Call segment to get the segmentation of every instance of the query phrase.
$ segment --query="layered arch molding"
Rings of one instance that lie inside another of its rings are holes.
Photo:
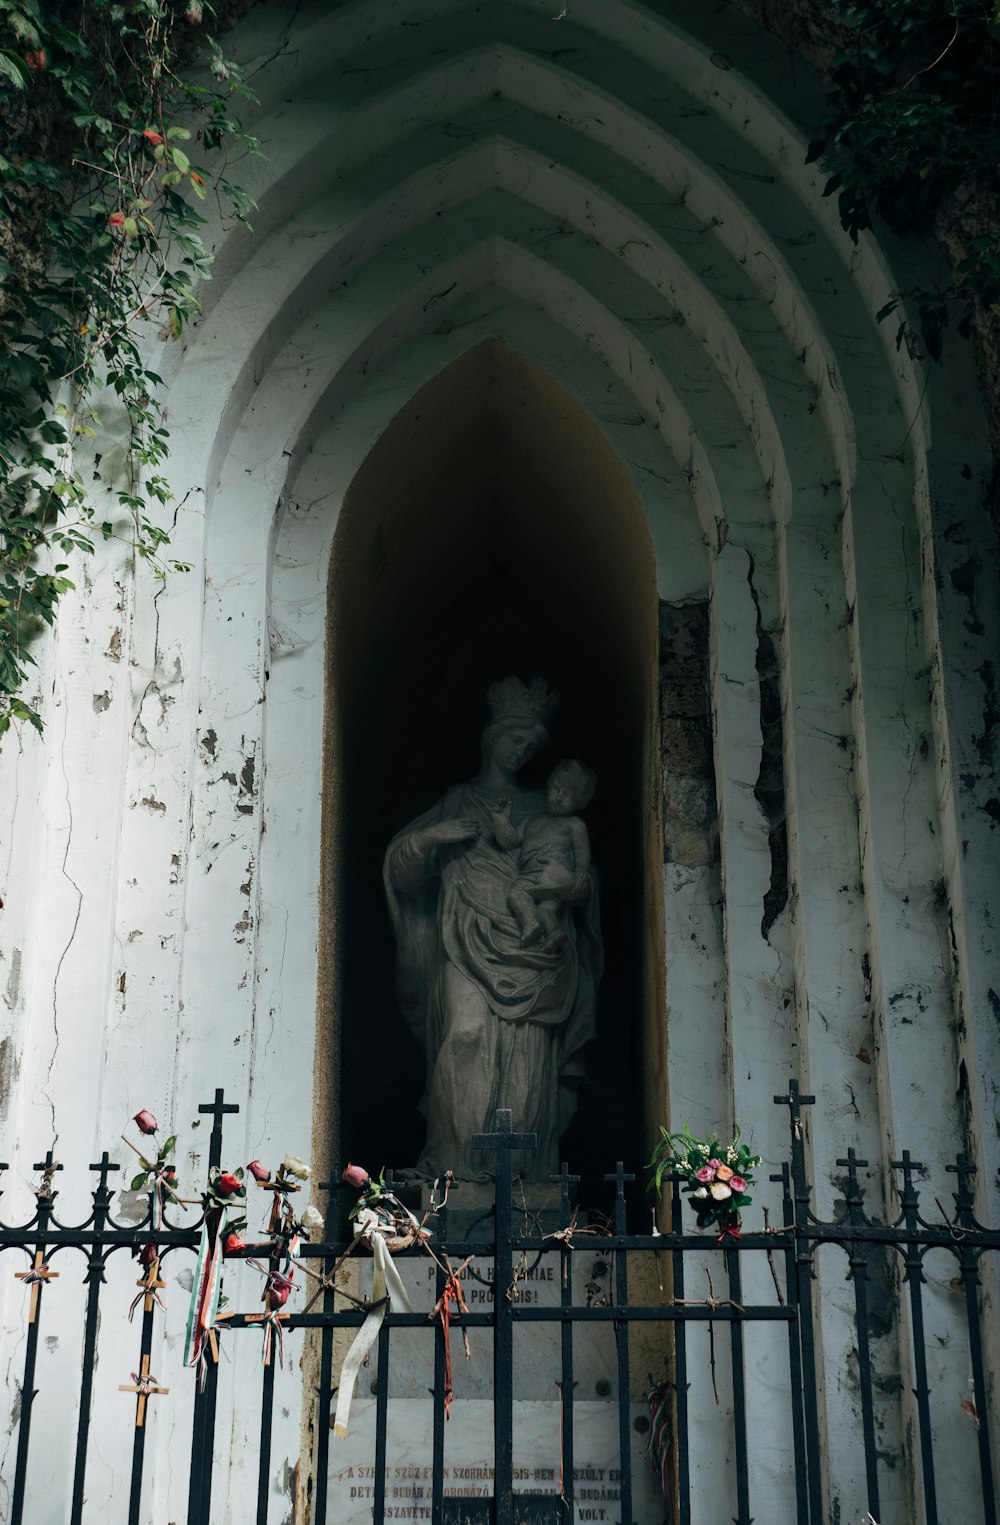
[[[418,1129],[414,1055],[393,1032],[388,930],[379,920],[377,856],[394,829],[474,767],[481,687],[507,667],[546,668],[565,696],[565,750],[590,751],[600,779],[592,826],[605,866],[609,969],[591,1087],[571,1143],[588,1170],[623,1152],[639,1166],[656,1124],[744,1130],[770,1164],[784,1158],[784,1123],[771,1102],[793,1076],[815,1097],[808,1144],[820,1211],[835,1210],[847,1148],[885,1167],[906,1147],[927,1166],[926,1199],[951,1200],[945,1157],[971,1153],[983,1212],[1000,1163],[1000,1031],[991,1013],[996,806],[992,729],[997,603],[966,592],[996,562],[980,507],[988,444],[969,359],[956,341],[931,372],[875,316],[896,290],[928,280],[931,254],[867,233],[852,247],[805,153],[821,105],[821,84],[736,8],[683,0],[362,0],[254,5],[232,35],[258,100],[247,112],[266,152],[239,172],[258,204],[254,233],[219,227],[200,322],[155,358],[166,383],[176,495],[172,550],[193,569],[157,591],[100,562],[77,619],[45,657],[57,719],[17,757],[0,756],[17,873],[33,888],[4,913],[22,958],[8,1114],[36,1159],[54,1130],[84,1154],[142,1073],[162,1078],[164,1112],[185,1112],[222,1081],[241,1106],[248,1158],[275,1150],[403,1163]],[[852,1445],[854,1324],[840,1282],[818,1267],[830,1518],[862,1518]],[[886,1517],[911,1518],[910,1397],[893,1385],[905,1332],[890,1313],[873,1345],[881,1446],[893,1457]],[[779,1440],[751,1448],[752,1491],[781,1519],[794,1515],[778,1369],[786,1354],[768,1346],[747,1367],[748,1402]],[[946,1295],[928,1305],[930,1381],[961,1393],[967,1380]],[[976,1466],[974,1430],[956,1404],[939,1445],[938,1493],[956,1498]],[[242,1474],[239,1437],[257,1422],[240,1394],[239,1354],[231,1382],[230,1510],[247,1515],[257,1480]],[[275,1438],[306,1489],[312,1447],[308,1404],[275,1418]],[[705,1440],[698,1519],[730,1518],[731,1477]],[[77,823],[116,850],[92,873]],[[165,1462],[155,1482],[164,1519],[176,1505]],[[715,1413],[692,1414],[692,1434],[710,1436]],[[88,766],[66,770],[69,735]]]

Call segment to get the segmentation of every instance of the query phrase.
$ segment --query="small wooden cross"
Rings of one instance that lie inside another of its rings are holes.
[[[158,1379],[149,1373],[150,1357],[148,1353],[143,1353],[140,1374],[132,1373],[133,1385],[119,1385],[119,1390],[137,1394],[136,1428],[140,1429],[144,1427],[147,1398],[153,1394],[167,1395],[170,1389],[157,1385]]]
[[[219,1346],[216,1327],[224,1321],[235,1316],[235,1311],[221,1310],[216,1313],[214,1323],[205,1330],[204,1337],[208,1344],[214,1364],[218,1365],[220,1357]]]
[[[36,1321],[42,1284],[59,1277],[60,1273],[53,1272],[44,1260],[44,1251],[40,1248],[36,1248],[33,1266],[27,1271],[15,1273],[15,1278],[24,1280],[32,1287],[32,1293],[29,1314],[29,1325]]]
[[[35,1163],[33,1168],[43,1173],[43,1179],[36,1193],[39,1200],[50,1200],[55,1194],[53,1188],[53,1177],[55,1173],[63,1170],[62,1164],[56,1163],[51,1149],[46,1152],[44,1161]]]
[[[166,1287],[165,1281],[159,1279],[159,1272],[160,1258],[158,1254],[147,1268],[147,1275],[135,1284],[146,1291],[143,1303],[143,1313],[152,1313],[154,1305],[154,1296],[157,1291]]]

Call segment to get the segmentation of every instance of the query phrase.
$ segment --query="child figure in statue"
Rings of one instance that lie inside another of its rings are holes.
[[[577,812],[583,810],[593,797],[596,781],[593,771],[577,759],[564,759],[553,768],[546,786],[547,813],[532,815],[517,826],[510,819],[510,800],[503,800],[490,813],[498,846],[508,853],[520,849],[519,875],[507,895],[507,906],[519,926],[522,944],[529,945],[543,940],[546,947],[557,948],[566,934],[560,926],[560,907],[580,902],[590,890],[590,848],[587,827]]]

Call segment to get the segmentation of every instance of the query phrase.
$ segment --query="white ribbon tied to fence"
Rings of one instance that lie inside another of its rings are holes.
[[[371,1245],[373,1256],[373,1276],[372,1307],[354,1340],[342,1365],[334,1426],[334,1437],[346,1438],[351,1404],[360,1369],[377,1338],[389,1305],[411,1312],[413,1308],[397,1269],[386,1246],[386,1239],[394,1237],[399,1232],[392,1220],[387,1221],[373,1208],[362,1208],[355,1221],[356,1239]]]

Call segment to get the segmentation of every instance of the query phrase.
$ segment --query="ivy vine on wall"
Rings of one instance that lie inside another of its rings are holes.
[[[924,349],[935,360],[941,355],[944,332],[951,323],[967,337],[978,314],[981,319],[1000,304],[1000,238],[997,172],[1000,146],[1000,10],[996,0],[844,0],[829,7],[839,27],[840,47],[832,62],[831,78],[836,89],[823,133],[811,146],[809,155],[831,173],[824,194],[836,194],[842,223],[855,242],[876,213],[898,233],[924,235],[932,228],[952,243],[952,280],[937,287],[917,287],[894,295],[877,317],[901,316],[896,342],[913,344],[915,337],[904,316],[907,305],[916,314]]]
[[[35,636],[55,618],[60,599],[71,588],[69,555],[119,537],[160,577],[185,565],[171,558],[160,511],[172,496],[165,471],[170,439],[157,393],[162,380],[149,364],[150,336],[177,339],[199,310],[196,287],[210,273],[211,257],[201,235],[206,199],[213,197],[223,216],[245,223],[253,202],[232,178],[234,162],[259,148],[235,112],[241,98],[253,99],[239,70],[224,54],[215,35],[246,6],[213,7],[198,0],[0,0],[0,735],[19,721],[41,728],[41,717],[25,696]],[[115,462],[110,518],[96,517],[93,482],[85,486],[76,464],[76,444],[91,437],[100,475],[101,393],[108,388],[126,420],[125,469]]]

